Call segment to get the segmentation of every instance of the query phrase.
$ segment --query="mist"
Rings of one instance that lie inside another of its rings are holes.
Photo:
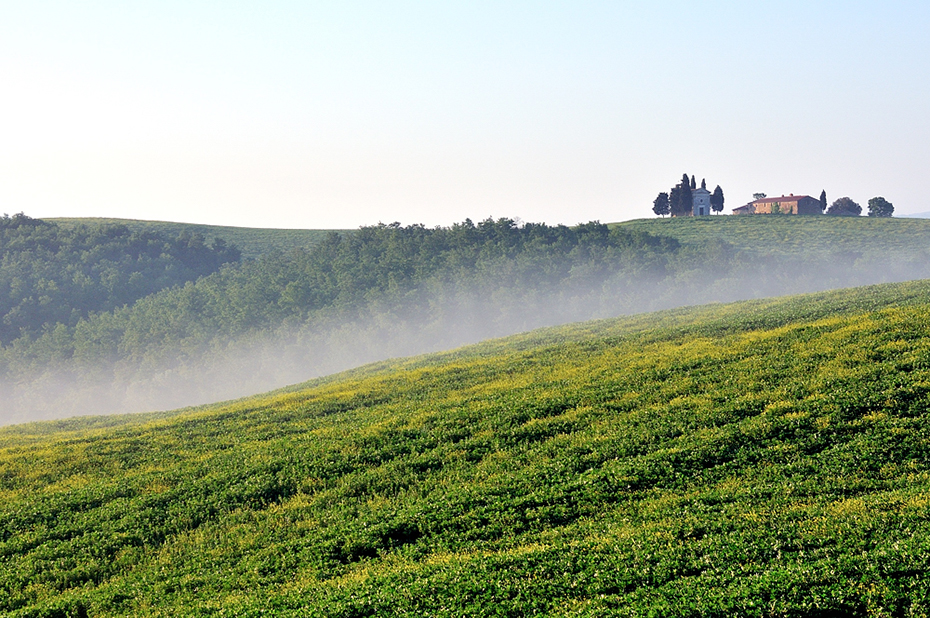
[[[716,268],[712,260],[677,270],[671,275],[628,274],[595,281],[580,278],[558,286],[520,282],[473,287],[434,283],[421,286],[398,301],[373,300],[355,308],[330,313],[309,323],[259,330],[231,339],[217,337],[195,353],[166,350],[157,358],[89,362],[61,362],[14,378],[0,378],[1,425],[79,416],[166,410],[211,403],[253,395],[378,361],[452,349],[461,346],[540,328],[599,318],[608,318],[700,304],[720,303],[930,277],[930,261],[925,257],[887,262],[845,256],[822,260],[756,258],[734,267],[733,260],[723,260]]]

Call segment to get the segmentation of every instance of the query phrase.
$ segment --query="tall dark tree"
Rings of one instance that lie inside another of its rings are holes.
[[[660,192],[654,202],[653,211],[656,215],[663,216],[670,214],[669,194],[665,192]]]
[[[838,216],[857,216],[861,215],[862,210],[861,206],[848,197],[841,197],[832,203],[826,212],[827,215]]]
[[[822,192],[820,196],[820,206],[821,212],[825,212],[827,208],[827,198],[825,190],[822,190]]]
[[[712,211],[719,213],[723,211],[724,205],[724,195],[721,187],[717,185],[710,198],[711,205]]]
[[[681,184],[681,189],[678,195],[679,201],[679,214],[687,216],[688,214],[692,213],[693,205],[693,201],[691,192],[693,180],[693,175],[690,180],[687,174],[683,174]]]
[[[672,216],[681,216],[685,214],[682,208],[682,184],[677,184],[669,190],[669,199],[670,211]]]
[[[695,177],[696,176],[692,175],[690,181],[690,189],[694,191],[697,187],[696,186],[696,182]]]
[[[868,216],[873,217],[891,217],[893,214],[894,208],[893,204],[889,202],[883,197],[872,197],[868,202]]]
[[[706,183],[706,179],[702,179],[701,185],[701,189],[707,190]]]

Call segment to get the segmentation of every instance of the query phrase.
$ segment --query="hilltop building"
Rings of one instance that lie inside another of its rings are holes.
[[[711,192],[702,187],[691,190],[692,198],[692,216],[703,216],[711,214],[711,204],[710,200]]]
[[[806,195],[795,196],[792,194],[785,196],[759,199],[742,206],[733,209],[732,213],[737,215],[750,214],[796,214],[807,215],[822,214],[819,200]]]

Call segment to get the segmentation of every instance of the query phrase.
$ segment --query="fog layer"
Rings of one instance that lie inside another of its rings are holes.
[[[374,300],[318,318],[309,323],[258,330],[232,338],[217,337],[193,354],[187,351],[175,354],[169,345],[156,357],[87,362],[71,359],[0,380],[0,425],[75,416],[173,409],[251,395],[380,360],[437,351],[546,326],[646,312],[689,305],[724,302],[930,277],[930,264],[924,259],[891,264],[838,258],[814,261],[762,258],[715,268],[708,260],[661,275],[647,273],[587,281],[584,277],[574,277],[572,284],[556,288],[531,281],[505,281],[479,287],[436,283],[421,286],[396,300]]]

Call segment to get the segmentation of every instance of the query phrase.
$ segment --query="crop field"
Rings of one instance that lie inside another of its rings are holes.
[[[65,226],[71,226],[83,223],[90,224],[115,223],[125,225],[133,232],[151,231],[161,233],[174,237],[185,231],[192,233],[199,233],[210,239],[217,237],[235,245],[242,253],[242,257],[246,259],[255,258],[271,252],[278,251],[286,253],[295,249],[308,249],[318,243],[330,232],[347,233],[352,230],[288,229],[254,228],[139,220],[108,218],[49,218],[45,221]]]
[[[930,219],[815,216],[781,216],[775,215],[735,216],[722,216],[642,219],[612,224],[621,228],[672,237],[684,243],[698,245],[713,239],[722,240],[741,250],[759,254],[816,256],[834,254],[845,250],[880,259],[925,254],[930,250]]]
[[[0,614],[23,617],[106,616],[929,616],[930,608],[930,280],[768,300],[708,306],[546,329],[444,353],[380,363],[266,395],[173,413],[60,421],[0,428]]]

